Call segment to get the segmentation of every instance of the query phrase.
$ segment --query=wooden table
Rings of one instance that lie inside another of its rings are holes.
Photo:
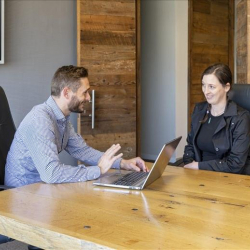
[[[70,184],[34,184],[6,191],[0,192],[0,233],[30,244],[47,249],[92,249],[97,248],[138,249],[250,249],[250,176],[236,175],[231,174],[192,170],[168,166],[163,176],[143,191],[136,191],[97,187],[93,186],[91,182]]]

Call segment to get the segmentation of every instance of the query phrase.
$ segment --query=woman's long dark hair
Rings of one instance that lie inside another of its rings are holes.
[[[205,69],[201,76],[201,82],[203,78],[206,75],[212,74],[216,76],[219,82],[225,87],[228,82],[230,84],[230,88],[231,90],[232,82],[232,74],[230,69],[227,65],[219,63],[212,65]],[[204,123],[207,121],[209,114],[211,110],[211,105],[209,104],[207,108],[207,111],[205,117],[199,122]]]

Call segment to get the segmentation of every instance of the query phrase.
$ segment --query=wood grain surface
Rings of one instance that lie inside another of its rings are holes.
[[[131,158],[136,156],[136,145],[137,129],[137,123],[141,122],[137,119],[137,109],[138,107],[137,98],[139,91],[137,91],[137,67],[138,62],[137,53],[137,17],[136,6],[138,1],[134,0],[96,0],[92,1],[88,0],[77,0],[77,16],[78,26],[77,51],[78,65],[85,67],[89,70],[89,77],[91,88],[95,90],[95,129],[91,128],[91,105],[86,106],[86,112],[80,116],[78,131],[90,146],[102,151],[106,151],[113,143],[120,143],[122,148],[123,158]]]
[[[249,1],[241,0],[237,0],[236,3],[236,14],[237,18],[236,27],[236,37],[235,35],[236,43],[236,58],[237,78],[237,83],[250,83],[250,46],[249,42],[250,36],[250,3]]]
[[[234,1],[230,0],[208,0],[190,0],[189,3],[189,125],[191,121],[191,114],[193,111],[195,104],[205,100],[201,87],[201,75],[206,68],[211,65],[217,63],[223,63],[230,66],[232,73],[234,73]]]
[[[0,233],[30,244],[36,245],[46,249],[93,249],[97,248],[132,249],[249,249],[250,241],[250,217],[249,213],[250,195],[250,177],[248,176],[180,168],[168,166],[162,177],[142,191],[125,190],[92,186],[92,182],[69,184],[44,184],[40,183],[0,192]]]

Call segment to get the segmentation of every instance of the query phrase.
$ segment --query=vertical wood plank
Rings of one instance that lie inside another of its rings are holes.
[[[141,59],[140,61],[141,55],[141,38],[140,40],[141,34],[141,21],[140,23],[141,17],[140,18],[141,8],[141,0],[136,0],[136,70],[136,86],[137,90],[136,99],[137,108],[136,119],[136,129],[137,133],[136,142],[137,145],[136,150],[137,155],[140,156],[141,154],[141,138],[140,134],[141,128]]]
[[[223,63],[229,65],[233,73],[234,71],[234,42],[233,44],[234,36],[234,0],[222,0],[218,1],[214,0],[189,0],[189,94],[189,128],[191,121],[191,114],[196,103],[206,100],[205,99],[201,89],[201,80],[200,78],[203,71],[209,66],[215,63]]]
[[[248,65],[247,58],[248,51],[247,44],[247,1],[245,0],[240,0],[236,2],[237,20],[236,24],[237,22],[236,33],[237,31],[236,38],[237,39],[236,44],[237,49],[236,52],[237,56],[236,60],[237,74],[237,83],[246,83],[247,81],[247,67],[248,69],[247,63]]]
[[[80,50],[81,52],[80,39],[80,31],[81,33],[80,26],[80,17],[81,19],[80,10],[80,0],[77,0],[77,63],[78,67],[80,64],[81,54]],[[81,134],[81,125],[80,127],[81,121],[81,116],[79,113],[77,116],[77,133],[80,134]]]
[[[250,4],[248,0],[247,3],[247,25],[246,23],[247,27],[247,38],[246,36],[247,40],[246,39],[247,47],[247,70],[246,68],[247,72],[247,78],[245,82],[246,83],[250,84],[250,41],[249,43],[250,35]]]
[[[139,50],[138,43],[139,35],[137,31],[139,27],[137,20],[138,11],[136,6],[137,0],[78,0],[77,4],[78,42],[77,57],[78,65],[88,68],[91,88],[96,90],[95,117],[95,128],[91,130],[91,119],[89,116],[91,109],[90,105],[86,105],[86,112],[81,115],[80,125],[78,130],[89,145],[99,150],[104,151],[114,143],[121,143],[124,158],[136,157],[136,142],[140,135],[135,132],[140,126],[140,118],[136,118],[140,111],[140,92],[138,83],[140,75],[137,70],[139,66],[137,53]],[[138,154],[140,149],[137,148]]]
[[[235,30],[235,0],[229,0],[229,36],[228,40],[229,44],[228,57],[229,57],[228,59],[229,63],[228,64],[231,70],[232,74],[233,84],[234,82],[234,63],[235,58],[234,54],[235,54],[234,50],[234,46]]]

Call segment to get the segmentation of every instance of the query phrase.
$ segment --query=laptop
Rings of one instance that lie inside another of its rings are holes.
[[[93,183],[93,185],[109,187],[123,188],[130,189],[137,189],[141,190],[148,186],[160,177],[163,173],[180,141],[182,137],[179,137],[175,139],[163,145],[163,146],[154,164],[149,172],[123,171],[116,172],[110,173],[109,172],[105,174],[100,178]]]

